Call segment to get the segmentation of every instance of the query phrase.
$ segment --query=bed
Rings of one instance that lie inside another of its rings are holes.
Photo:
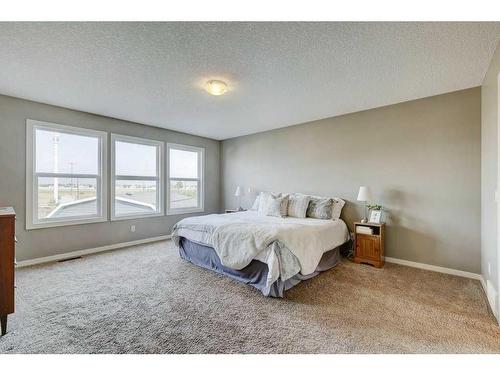
[[[327,220],[304,218],[264,216],[255,211],[249,210],[235,213],[206,215],[186,218],[177,223],[173,228],[172,239],[179,249],[179,253],[182,258],[196,265],[212,270],[259,289],[264,296],[283,298],[284,292],[301,282],[335,266],[341,260],[340,250],[349,240],[349,232],[345,223],[341,219]]]

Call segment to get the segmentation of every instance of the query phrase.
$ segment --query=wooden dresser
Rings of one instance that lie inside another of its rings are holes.
[[[384,247],[385,235],[385,224],[367,223],[355,222],[354,225],[355,247],[355,252],[354,263],[363,263],[370,264],[378,268],[384,267],[385,259],[385,251]],[[366,227],[371,229],[372,234],[357,233],[357,227]]]
[[[7,328],[7,315],[14,313],[14,274],[15,252],[15,213],[12,207],[0,208],[0,311],[1,335],[5,335]]]

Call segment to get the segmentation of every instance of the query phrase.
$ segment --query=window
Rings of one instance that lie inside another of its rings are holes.
[[[107,134],[104,132],[55,124],[32,120],[27,120],[27,206],[27,216],[26,225],[27,229],[107,221],[107,195],[105,167],[106,161]]]
[[[195,212],[200,212],[204,210],[204,186],[203,175],[204,149],[196,147],[173,144],[168,144],[168,170],[167,193],[167,213],[171,215],[175,214]]]
[[[162,176],[164,155],[163,150],[163,142],[127,136],[112,134],[112,186],[111,190],[112,196],[111,216],[112,220],[127,219],[163,215],[163,183]]]

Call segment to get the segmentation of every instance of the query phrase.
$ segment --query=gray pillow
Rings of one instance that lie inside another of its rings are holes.
[[[288,208],[289,196],[285,195],[281,197],[276,197],[270,196],[268,199],[267,211],[266,214],[267,216],[286,217]]]
[[[332,218],[333,199],[329,198],[321,198],[311,197],[307,210],[307,217],[327,220]]]

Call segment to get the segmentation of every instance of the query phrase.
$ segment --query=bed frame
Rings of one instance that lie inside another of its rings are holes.
[[[254,260],[244,268],[240,270],[236,270],[223,266],[215,250],[211,247],[205,246],[181,237],[179,243],[179,251],[181,258],[186,260],[198,266],[220,273],[240,282],[250,285],[261,291],[264,296],[276,297],[283,298],[285,291],[293,287],[303,281],[316,276],[321,272],[325,271],[332,268],[338,264],[341,259],[341,252],[345,251],[346,243],[332,250],[325,252],[317,268],[312,274],[306,275],[301,275],[300,273],[285,281],[279,279],[270,286],[266,286],[266,282],[268,271],[268,265],[258,260]]]

